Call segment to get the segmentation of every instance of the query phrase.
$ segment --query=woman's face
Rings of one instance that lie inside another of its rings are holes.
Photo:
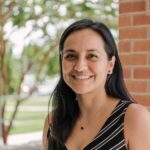
[[[108,73],[110,69],[112,71],[115,62],[115,58],[113,56],[112,60],[108,61],[107,55],[104,49],[104,43],[100,35],[92,30],[90,29],[82,29],[84,30],[77,31],[70,34],[67,38],[64,44],[64,47],[62,57],[62,71],[64,80],[69,87],[77,94],[85,94],[90,92],[95,91],[105,90],[105,84]]]

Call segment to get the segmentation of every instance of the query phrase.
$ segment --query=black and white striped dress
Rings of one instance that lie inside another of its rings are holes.
[[[93,140],[93,141],[88,144],[83,150],[127,150],[127,147],[125,142],[124,131],[124,119],[125,113],[127,109],[127,108],[131,102],[124,101],[120,101],[114,109],[109,117],[106,121],[101,129],[97,135]]]

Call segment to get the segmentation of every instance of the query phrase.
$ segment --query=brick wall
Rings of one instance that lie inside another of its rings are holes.
[[[144,105],[150,106],[150,0],[119,0],[119,51],[121,59],[123,66],[126,84],[128,89],[133,97],[140,103]]]

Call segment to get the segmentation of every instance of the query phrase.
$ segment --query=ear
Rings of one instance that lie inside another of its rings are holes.
[[[108,72],[110,72],[110,75],[113,71],[113,70],[115,63],[116,59],[115,56],[112,56],[111,60],[109,60],[108,68]]]

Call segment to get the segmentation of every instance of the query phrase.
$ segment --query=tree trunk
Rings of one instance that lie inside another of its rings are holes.
[[[1,105],[1,99],[0,101],[0,146],[2,143],[2,123],[1,110],[2,110]]]
[[[3,140],[3,144],[7,145],[7,144],[8,139],[7,141],[8,137],[9,134],[7,129],[4,125],[3,127],[3,136],[2,134]]]

